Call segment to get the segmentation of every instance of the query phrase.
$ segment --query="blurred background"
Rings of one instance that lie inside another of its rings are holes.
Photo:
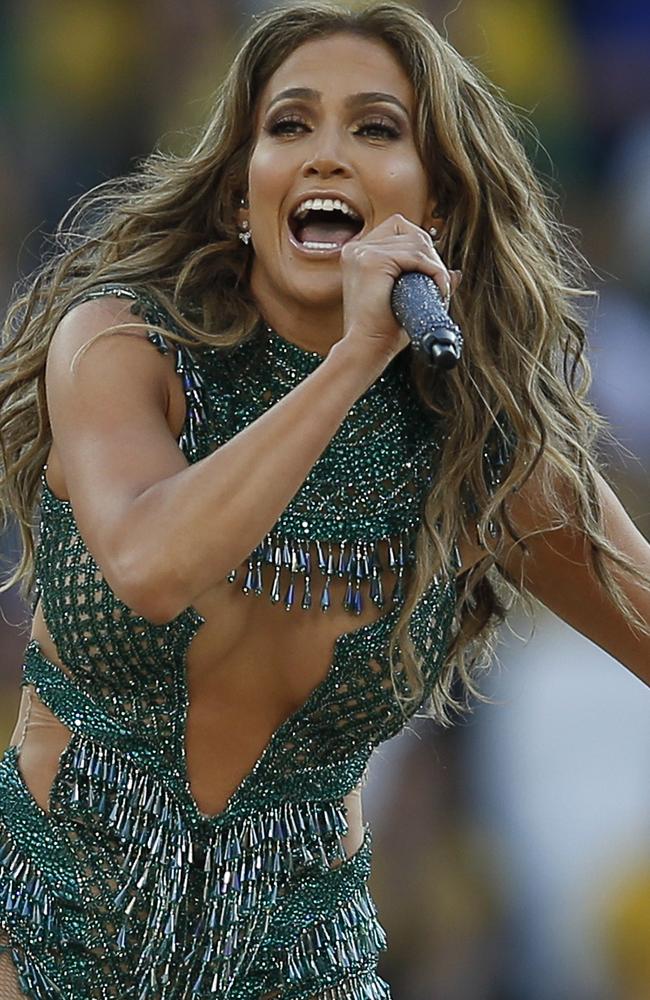
[[[483,687],[493,700],[449,731],[420,720],[376,753],[365,792],[366,814],[374,829],[374,892],[391,945],[380,966],[397,1000],[647,1000],[650,996],[650,693],[635,677],[540,608],[534,624],[516,614],[502,637],[497,661]],[[562,218],[578,231],[581,248],[595,268],[600,301],[590,316],[595,401],[608,416],[621,447],[602,452],[610,476],[642,531],[649,532],[650,391],[650,6],[646,0],[464,0],[453,2],[416,3],[463,53],[481,67],[535,124],[542,144],[529,150],[539,171],[556,187]],[[1,0],[0,13],[0,297],[4,305],[15,280],[35,268],[44,240],[72,199],[104,178],[127,171],[159,141],[165,149],[183,149],[186,133],[204,121],[216,86],[251,15],[268,5],[254,0]],[[2,595],[0,626],[0,740],[4,747],[14,722],[22,652],[27,639],[27,611],[14,593]],[[9,531],[1,542],[4,558],[10,558],[15,542]]]

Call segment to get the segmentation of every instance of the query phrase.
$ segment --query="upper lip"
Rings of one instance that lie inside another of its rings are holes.
[[[294,214],[302,202],[308,199],[318,198],[345,201],[356,213],[363,222],[365,222],[364,214],[355,202],[346,194],[340,192],[328,190],[326,191],[321,190],[317,191],[310,191],[302,193],[294,202],[292,207],[289,212],[289,220],[292,220]]]

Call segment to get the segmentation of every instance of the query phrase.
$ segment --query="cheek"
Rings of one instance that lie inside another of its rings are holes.
[[[427,193],[427,184],[420,172],[414,170],[408,171],[396,170],[387,172],[384,177],[384,181],[381,188],[381,200],[388,206],[392,207],[396,212],[409,211],[414,212],[420,210],[426,201]]]
[[[285,176],[287,172],[287,164],[270,150],[266,150],[262,147],[257,147],[253,153],[249,165],[249,188],[251,196],[255,197],[256,191],[260,192],[271,193],[276,189],[280,190],[285,181]]]
[[[411,203],[418,203],[427,196],[428,182],[426,173],[418,157],[409,155],[397,157],[385,166],[384,170],[375,175],[375,185],[377,190],[382,192],[387,201],[404,203],[405,198]]]
[[[249,199],[252,229],[257,231],[257,243],[258,249],[269,240],[275,242],[278,229],[278,222],[290,185],[284,170],[274,157],[262,151],[251,158],[248,174],[249,188]]]

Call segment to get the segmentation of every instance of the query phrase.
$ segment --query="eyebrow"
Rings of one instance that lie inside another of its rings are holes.
[[[409,117],[409,112],[403,103],[396,97],[389,93],[372,91],[353,94],[345,98],[344,104],[347,108],[371,103],[384,102],[392,103],[398,107]],[[271,100],[267,108],[267,113],[274,104],[283,99],[290,98],[298,98],[317,101],[321,101],[322,93],[311,88],[301,87],[294,87],[283,90]]]

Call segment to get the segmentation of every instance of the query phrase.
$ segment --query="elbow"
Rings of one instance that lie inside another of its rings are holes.
[[[143,582],[140,586],[132,588],[129,601],[124,601],[133,613],[145,619],[151,624],[157,626],[163,626],[174,620],[187,606],[189,602],[173,600],[165,587],[161,584]]]
[[[123,560],[119,566],[114,566],[104,575],[115,596],[134,614],[145,619],[153,625],[165,625],[178,616],[191,603],[181,592],[180,582],[172,573],[164,571],[140,558],[128,558]]]

